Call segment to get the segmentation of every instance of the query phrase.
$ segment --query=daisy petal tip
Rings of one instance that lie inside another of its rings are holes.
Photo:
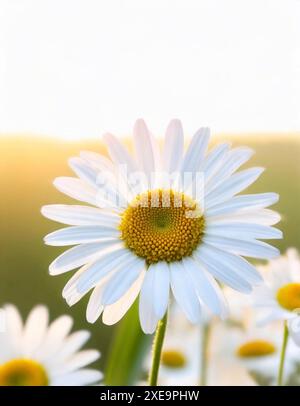
[[[150,328],[148,327],[142,326],[142,332],[143,330],[144,334],[149,335],[155,334],[154,333],[156,329],[156,325],[154,328]]]
[[[56,261],[53,261],[49,266],[48,270],[49,274],[49,275],[54,276],[58,275],[59,273],[60,275],[60,270],[56,265]]]
[[[260,175],[265,172],[266,168],[264,167],[256,167],[256,169],[259,175]]]
[[[280,199],[280,195],[277,193],[273,193],[274,199],[274,203],[277,203]]]
[[[108,318],[106,318],[105,319],[104,314],[103,312],[102,319],[102,323],[108,326],[114,325],[115,323]]]
[[[274,254],[270,255],[270,259],[274,259],[280,256],[280,250],[278,248],[272,247],[274,248],[273,253]]]
[[[282,230],[277,230],[278,232],[278,237],[276,238],[280,239],[283,239],[283,234]]]
[[[66,303],[67,303],[67,304],[71,309],[72,305],[71,302],[66,298],[64,298]]]
[[[137,137],[141,135],[149,135],[149,131],[147,126],[145,120],[141,118],[137,119],[134,125],[133,132],[135,137]]]
[[[101,357],[101,352],[97,350],[94,350],[95,361],[100,359]]]
[[[182,124],[181,120],[177,118],[172,118],[174,119],[171,119],[168,125],[168,127],[178,128],[182,128]]]
[[[49,243],[48,236],[45,236],[43,239],[44,244],[47,245],[51,245],[51,243]]]
[[[247,152],[247,160],[248,160],[253,157],[256,151],[252,148],[248,147],[245,147],[245,149]]]
[[[49,206],[47,205],[45,205],[41,207],[40,212],[44,217],[47,217],[47,210]]]
[[[54,187],[57,189],[59,189],[61,186],[65,178],[63,177],[56,177],[53,181],[53,183],[52,181]]]
[[[114,139],[116,137],[112,134],[107,132],[102,135],[102,139],[107,143]]]
[[[55,271],[54,266],[53,268],[51,264],[48,269],[48,271],[49,275],[54,276],[55,275]]]
[[[69,166],[73,169],[76,165],[77,164],[80,162],[81,158],[77,157],[72,157],[67,160],[69,161],[67,161]]]
[[[141,118],[138,118],[135,122],[134,126],[136,127],[143,126],[141,127],[146,127],[146,123],[144,119],[140,117]]]
[[[93,316],[89,314],[86,314],[86,319],[89,324],[95,324],[95,323],[98,319],[98,317]]]
[[[208,138],[210,137],[211,133],[210,127],[200,127],[196,132],[197,135],[198,133],[198,136],[206,136]]]

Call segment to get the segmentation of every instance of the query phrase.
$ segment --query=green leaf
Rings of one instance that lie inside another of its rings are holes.
[[[119,324],[116,329],[115,335],[109,353],[105,374],[105,381],[106,385],[134,385],[140,378],[145,357],[150,349],[152,336],[146,335],[141,331],[138,314],[138,302],[137,300]]]

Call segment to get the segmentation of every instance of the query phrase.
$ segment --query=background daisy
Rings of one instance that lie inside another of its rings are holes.
[[[102,378],[102,372],[87,367],[101,356],[97,350],[80,350],[89,338],[90,334],[85,329],[70,334],[73,323],[71,316],[64,315],[49,323],[48,309],[40,305],[33,308],[24,324],[16,307],[12,305],[6,305],[1,309],[5,319],[4,331],[0,333],[0,386],[79,386],[99,383]]]
[[[279,258],[269,261],[267,265],[263,265],[258,267],[265,280],[266,284],[255,288],[252,296],[254,305],[259,308],[259,323],[264,324],[274,320],[287,320],[295,318],[300,307],[300,261],[298,252],[294,249],[290,247],[285,254]]]

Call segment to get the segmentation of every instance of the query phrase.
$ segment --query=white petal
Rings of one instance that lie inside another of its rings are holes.
[[[69,306],[71,306],[78,302],[84,295],[87,292],[79,293],[77,290],[77,285],[79,277],[85,272],[88,266],[89,265],[84,265],[86,266],[81,267],[69,280],[63,289],[62,294],[63,297],[66,301]]]
[[[208,182],[211,178],[218,170],[222,164],[224,160],[224,158],[226,154],[229,149],[230,145],[229,143],[222,143],[224,144],[220,144],[213,148],[205,158],[199,169],[199,171],[204,172],[206,182]]]
[[[256,323],[258,327],[263,327],[273,322],[280,321],[281,321],[287,318],[285,312],[277,309],[274,310],[265,312],[260,312]]]
[[[66,338],[62,344],[61,348],[60,349],[56,354],[56,358],[51,360],[52,364],[56,363],[58,359],[62,362],[63,360],[67,359],[79,350],[87,341],[90,337],[90,333],[88,331],[84,330],[80,330],[73,333]]]
[[[167,309],[169,301],[170,281],[170,272],[168,264],[164,262],[160,262],[156,264],[150,265],[148,272],[152,274],[153,293],[154,311],[159,318],[163,317]]]
[[[119,202],[123,206],[127,201],[126,197],[120,193],[122,192],[115,183],[115,176],[110,172],[101,172],[91,166],[83,159],[78,157],[74,157],[69,160],[69,164],[74,171],[80,179],[92,188],[98,192],[96,198],[98,207],[113,208],[119,207]]]
[[[126,165],[126,166],[128,173],[136,172],[137,170],[137,166],[136,164],[129,154],[125,148],[119,141],[116,137],[111,134],[104,134],[103,138],[108,148],[110,156],[112,160],[115,164],[117,166],[122,165]]]
[[[33,356],[35,351],[39,346],[46,335],[48,324],[49,316],[47,307],[40,305],[38,305],[31,311],[26,321],[24,329],[23,342],[22,344],[24,356],[27,357]]]
[[[96,170],[92,167],[83,159],[79,157],[74,157],[69,159],[68,163],[71,168],[74,172],[80,179],[88,184],[92,187],[97,187],[97,170]]]
[[[121,297],[118,301],[111,305],[105,307],[102,320],[104,324],[108,325],[112,325],[118,322],[125,314],[129,309],[136,299],[140,291],[146,272],[142,271],[137,279],[131,286],[124,296]]]
[[[98,256],[103,255],[103,251],[108,248],[115,246],[113,245],[119,243],[119,240],[112,240],[106,241],[86,244],[82,244],[74,247],[66,251],[58,257],[50,264],[49,269],[49,273],[52,275],[56,275],[67,272],[76,268],[80,267],[85,264],[96,259]]]
[[[193,280],[195,287],[200,299],[205,303],[212,312],[224,318],[227,313],[227,305],[223,294],[220,288],[214,280],[201,265],[198,261],[196,261],[192,258],[187,258],[182,260],[185,269],[190,275]]]
[[[85,350],[77,353],[72,356],[67,362],[62,365],[58,365],[56,369],[51,373],[64,374],[69,373],[80,369],[94,362],[98,359],[99,359],[100,355],[99,351],[95,350]]]
[[[258,224],[250,223],[230,223],[232,222],[227,223],[221,222],[223,223],[212,223],[207,225],[205,229],[205,234],[213,236],[225,237],[229,236],[233,239],[238,239],[248,241],[255,239],[278,239],[282,238],[282,232],[275,228]]]
[[[288,325],[289,332],[295,344],[299,347],[300,345],[300,319],[299,315],[295,315],[292,319],[289,320]]]
[[[102,305],[109,305],[114,303],[120,299],[126,292],[130,287],[138,278],[140,274],[145,268],[145,261],[139,258],[132,256],[129,262],[123,266],[121,270],[119,270],[113,275],[109,281],[105,286],[104,291],[102,298]]]
[[[54,186],[61,192],[77,200],[95,205],[97,205],[97,189],[93,188],[80,179],[69,177],[58,177],[53,181]]]
[[[211,179],[206,185],[206,194],[207,194],[223,183],[225,179],[227,179],[242,165],[249,160],[252,155],[254,151],[250,148],[240,147],[241,148],[236,148],[227,153],[226,157],[223,162],[217,173]]]
[[[119,190],[122,189],[122,184],[126,193],[125,197],[126,197],[128,201],[130,200],[137,194],[144,190],[146,186],[144,177],[141,174],[135,161],[129,154],[125,148],[118,140],[116,137],[110,134],[104,135],[104,140],[107,144],[110,156],[115,165],[116,173],[118,177],[118,182]]]
[[[228,222],[235,223],[241,222],[246,223],[255,223],[265,225],[267,226],[274,225],[281,220],[281,216],[276,212],[272,210],[266,209],[255,209],[252,211],[244,210],[240,210],[235,213],[230,213],[222,215],[212,216],[205,215],[206,220],[206,224],[210,224],[215,223],[213,224],[230,223]]]
[[[21,355],[21,348],[23,337],[23,324],[21,316],[17,308],[14,305],[8,304],[3,307],[5,322],[5,331],[7,338],[7,348],[5,348],[5,354],[5,358],[19,356]],[[2,353],[1,356],[2,359]]]
[[[207,209],[215,205],[230,199],[236,194],[240,192],[249,186],[260,176],[264,169],[262,168],[249,168],[251,169],[244,170],[234,174],[228,179],[224,181],[221,185],[205,196],[205,205],[206,209]]]
[[[93,263],[88,266],[79,278],[77,286],[77,290],[79,293],[83,293],[89,290],[97,284],[107,275],[113,271],[117,271],[120,267],[126,266],[127,262],[131,260],[133,255],[128,249],[121,248],[108,253],[105,253],[102,257],[98,259]]]
[[[237,274],[246,280],[252,285],[256,285],[262,282],[263,280],[260,274],[255,267],[243,258],[239,256],[220,250],[214,247],[211,247],[205,244],[199,249],[199,257],[204,256],[206,261],[211,261],[212,264],[219,268],[224,268],[224,271],[228,269],[228,273],[232,272]]]
[[[236,196],[226,202],[222,202],[208,209],[206,213],[207,216],[214,216],[223,215],[229,213],[233,213],[239,210],[251,210],[260,208],[264,208],[274,204],[278,201],[279,195],[275,193],[264,193],[260,194],[255,194]]]
[[[183,129],[180,120],[174,119],[169,123],[166,131],[165,138],[165,142],[163,152],[163,158],[164,170],[168,173],[172,173],[178,171],[181,166],[183,154],[184,140]]]
[[[53,232],[44,237],[45,244],[53,246],[63,246],[79,244],[86,243],[91,243],[111,239],[115,239],[119,237],[120,233],[117,229],[112,227],[102,226],[95,225],[95,226],[90,225],[88,226],[75,226],[63,228]]]
[[[199,299],[198,299],[193,281],[181,262],[174,262],[170,264],[170,279],[172,291],[175,298],[177,302],[191,323],[198,323],[201,319],[201,309]]]
[[[44,339],[41,346],[37,350],[35,355],[37,359],[39,359],[43,361],[53,357],[55,353],[59,350],[64,340],[69,333],[72,327],[73,323],[73,319],[67,315],[63,315],[58,318],[51,323]]]
[[[194,256],[215,278],[221,282],[222,282],[234,289],[244,293],[250,293],[252,289],[251,284],[249,284],[247,280],[238,274],[227,267],[221,266],[214,258],[207,254],[203,249],[204,245],[202,245],[199,250],[194,253]]]
[[[135,124],[133,131],[133,136],[138,165],[141,170],[146,174],[150,186],[151,188],[151,174],[154,174],[155,170],[155,160],[154,141],[151,136],[149,131],[143,119],[138,119]]]
[[[55,377],[50,385],[55,386],[82,386],[94,384],[100,381],[103,377],[102,373],[96,370],[90,369],[84,369],[77,371],[64,375]]]
[[[95,323],[100,316],[103,310],[102,299],[103,290],[105,285],[105,283],[101,283],[95,287],[92,292],[87,306],[86,315],[87,321],[90,323]]]
[[[194,173],[198,171],[203,161],[207,148],[210,136],[210,132],[209,128],[200,128],[194,135],[185,154],[182,165],[181,170],[182,173],[190,172]]]
[[[278,249],[268,244],[261,241],[244,241],[228,238],[212,236],[204,236],[203,241],[210,245],[212,245],[222,250],[227,251],[236,255],[242,255],[248,257],[264,259],[271,259],[276,257],[280,254]]]
[[[153,294],[154,290],[153,285],[153,274],[147,271],[143,282],[140,294],[139,303],[139,314],[141,326],[143,331],[147,334],[152,334],[155,330],[157,324],[160,318],[156,314],[154,310],[154,305]]]
[[[97,208],[87,206],[73,205],[54,204],[50,205],[43,206],[41,211],[44,216],[50,219],[64,224],[71,225],[100,225],[112,227],[117,227],[120,221],[120,217],[116,214],[111,212],[102,210]]]
[[[190,195],[195,197],[195,192],[197,196],[196,199],[200,199],[203,200],[204,176],[203,170],[200,173],[200,169],[204,162],[204,157],[206,152],[209,139],[210,135],[210,130],[207,128],[201,128],[194,136],[185,154],[182,164],[180,172],[179,185],[179,189],[182,189]],[[197,197],[200,195],[202,197]]]
[[[80,157],[84,159],[86,161],[91,165],[100,171],[115,173],[114,172],[115,169],[113,164],[108,158],[103,155],[90,151],[81,151],[80,153]]]

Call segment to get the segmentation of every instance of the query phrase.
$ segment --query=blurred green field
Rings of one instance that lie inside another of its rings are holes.
[[[63,313],[67,313],[75,317],[75,328],[87,328],[92,331],[92,338],[89,342],[89,346],[98,348],[102,351],[101,368],[104,365],[114,328],[105,326],[99,321],[94,325],[89,325],[85,319],[86,298],[70,309],[62,299],[61,292],[70,274],[53,277],[48,276],[48,265],[63,249],[43,245],[43,236],[53,230],[58,229],[59,225],[45,219],[40,215],[40,207],[44,204],[71,202],[72,201],[56,191],[52,185],[52,180],[57,176],[68,176],[71,172],[67,165],[67,159],[83,149],[98,151],[102,149],[100,142],[71,142],[41,137],[0,136],[1,157],[0,166],[1,189],[0,212],[1,233],[0,238],[0,305],[7,302],[15,303],[24,315],[37,303],[46,303],[50,309],[52,319]],[[251,188],[251,192],[278,192],[282,198],[276,208],[282,215],[282,222],[280,226],[284,233],[284,240],[277,244],[282,251],[291,245],[300,248],[300,147],[299,136],[282,135],[274,137],[245,136],[232,138],[234,145],[249,145],[257,151],[250,163],[254,165],[263,166],[267,169],[255,186]]]

